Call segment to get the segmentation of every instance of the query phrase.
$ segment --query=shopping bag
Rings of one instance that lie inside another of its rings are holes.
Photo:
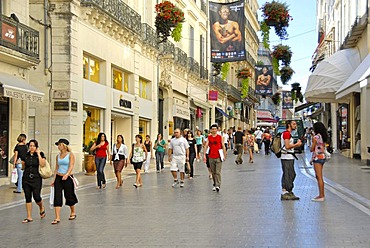
[[[54,188],[52,185],[50,188],[50,197],[49,199],[50,209],[53,209],[54,203]]]
[[[17,183],[18,179],[18,175],[17,170],[15,167],[12,172],[11,181],[11,183]]]
[[[254,152],[258,152],[258,150],[259,152],[258,145],[255,141],[254,146]]]

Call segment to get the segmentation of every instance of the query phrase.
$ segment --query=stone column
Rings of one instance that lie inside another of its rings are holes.
[[[331,136],[331,141],[333,149],[333,150],[336,154],[338,146],[337,141],[338,124],[337,121],[337,112],[338,104],[336,103],[331,103],[331,131],[332,135]]]

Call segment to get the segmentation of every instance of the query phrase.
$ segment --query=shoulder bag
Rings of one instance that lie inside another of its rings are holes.
[[[44,179],[50,178],[52,175],[52,171],[49,163],[45,158],[45,163],[44,167],[39,166],[39,172],[40,176]]]

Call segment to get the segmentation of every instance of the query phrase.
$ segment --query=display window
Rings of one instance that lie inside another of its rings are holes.
[[[341,104],[339,108],[338,109],[338,118],[339,130],[338,128],[339,136],[338,134],[339,141],[339,145],[340,149],[350,149],[350,141],[349,122],[349,105],[347,104]]]
[[[84,55],[83,58],[83,78],[97,83],[100,83],[100,62],[90,56]]]
[[[84,118],[83,131],[84,129],[83,138],[83,144],[85,148],[89,145],[91,141],[95,141],[97,137],[101,130],[102,117],[103,111],[100,109],[92,107],[84,106],[84,113],[83,111]]]
[[[3,176],[7,176],[8,172],[8,162],[9,156],[8,152],[9,148],[9,142],[8,144],[9,138],[9,131],[9,99],[5,97],[0,97],[0,177]]]
[[[112,69],[112,86],[113,88],[124,92],[129,93],[129,77],[128,73],[121,71],[123,70],[115,69],[116,68]]]
[[[140,119],[139,122],[139,134],[143,137],[143,141],[144,141],[147,134],[149,134],[149,132],[150,122],[142,119]]]
[[[141,78],[139,80],[139,95],[141,98],[150,100],[151,99],[150,82],[145,80]]]

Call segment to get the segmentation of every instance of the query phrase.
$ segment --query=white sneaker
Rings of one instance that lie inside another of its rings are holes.
[[[174,180],[174,184],[173,182],[172,187],[174,187],[178,184],[180,183],[176,180],[175,182]]]
[[[183,188],[184,186],[184,182],[180,182],[180,187]]]
[[[219,192],[220,191],[220,187],[216,187],[216,191]]]
[[[212,191],[216,191],[216,187],[214,187],[213,186]]]

